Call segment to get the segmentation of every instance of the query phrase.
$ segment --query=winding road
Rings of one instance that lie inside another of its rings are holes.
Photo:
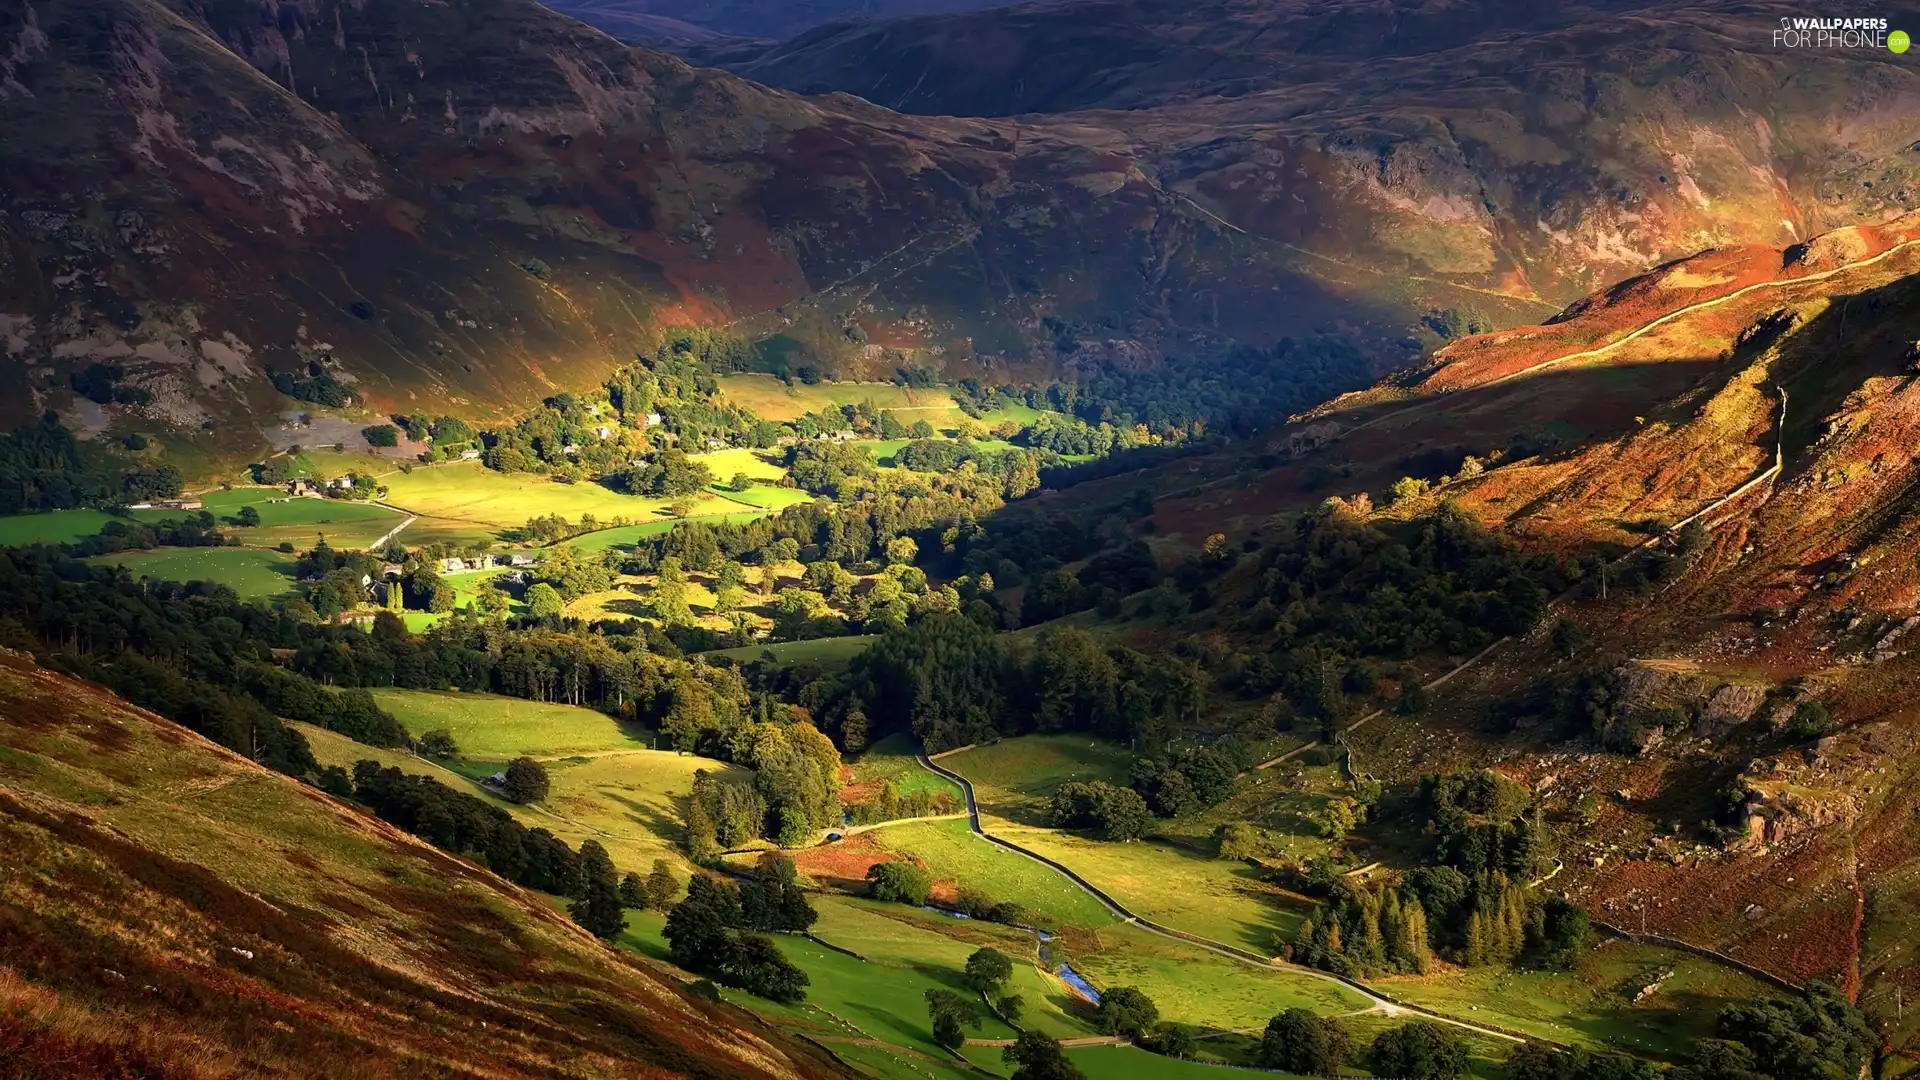
[[[990,833],[983,828],[973,786],[964,776],[938,765],[922,752],[917,758],[922,767],[961,786],[966,802],[970,830],[985,840],[1026,857],[1061,874],[1121,920],[1165,938],[1192,945],[1258,968],[1279,970],[1340,985],[1363,996],[1370,1006],[1353,1014],[1414,1015],[1508,1042],[1542,1041],[1538,1037],[1468,1022],[1416,1005],[1398,1001],[1358,981],[1338,975],[1265,957],[1227,944],[1166,927],[1132,913],[1117,900],[1064,865]]]

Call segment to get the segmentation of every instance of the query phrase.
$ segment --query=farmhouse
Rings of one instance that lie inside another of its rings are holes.
[[[481,456],[481,450],[470,448],[461,451],[460,456],[461,460],[478,460]]]
[[[503,556],[503,562],[507,565],[515,567],[522,567],[534,565],[539,561],[533,555],[525,553],[516,552]]]
[[[162,500],[155,504],[158,508],[176,510],[190,510],[197,511],[203,509],[203,500],[196,498],[184,498],[178,499]]]
[[[482,569],[487,565],[487,560],[483,558],[474,558],[448,557],[441,560],[441,567],[444,572],[452,573],[457,572]]]
[[[290,496],[299,497],[318,497],[319,493],[314,484],[305,477],[297,477],[288,481],[286,489]]]

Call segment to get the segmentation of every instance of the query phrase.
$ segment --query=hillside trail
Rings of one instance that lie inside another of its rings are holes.
[[[933,762],[924,752],[916,757],[924,769],[959,784],[966,798],[970,831],[989,842],[1016,853],[1059,873],[1122,921],[1159,936],[1209,951],[1260,969],[1281,971],[1336,984],[1361,995],[1370,1007],[1351,1014],[1414,1015],[1508,1042],[1520,1043],[1538,1038],[1469,1022],[1416,1005],[1397,1001],[1357,980],[1261,956],[1221,942],[1161,926],[1134,913],[1069,868],[1046,857],[986,831],[982,826],[973,786],[966,778]]]

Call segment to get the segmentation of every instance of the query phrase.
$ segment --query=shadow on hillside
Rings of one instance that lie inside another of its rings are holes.
[[[1911,352],[1920,335],[1920,277],[1908,277],[1874,289],[1836,296],[1825,311],[1785,337],[1775,374],[1791,395],[1784,441],[1789,473],[1794,456],[1811,447],[1824,432],[1824,421],[1869,379],[1913,375],[1916,367]]]
[[[661,812],[658,808],[613,792],[602,789],[600,793],[608,799],[626,808],[628,812],[623,816],[629,821],[640,826],[648,832],[666,841],[677,842],[685,834],[681,821]]]

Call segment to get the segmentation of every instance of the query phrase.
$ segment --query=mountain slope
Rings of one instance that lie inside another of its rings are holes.
[[[981,116],[1072,115],[1077,122],[1123,129],[1158,182],[1239,229],[1362,268],[1437,277],[1498,293],[1563,303],[1595,287],[1708,246],[1791,243],[1834,227],[1878,220],[1916,206],[1920,184],[1904,118],[1920,106],[1920,74],[1912,62],[1883,50],[1785,50],[1771,42],[1780,17],[1803,13],[1791,4],[1713,0],[1677,5],[1620,0],[1559,4],[1206,0],[1196,5],[1143,0],[1070,0],[969,13],[819,29],[732,68],[756,80],[804,91],[844,90],[905,112]]]
[[[270,20],[246,2],[162,5],[152,0],[57,0],[0,23],[9,80],[0,108],[12,176],[0,242],[10,269],[0,290],[11,419],[54,406],[87,431],[143,419],[227,448],[257,446],[274,413],[296,407],[260,378],[265,368],[331,363],[374,410],[437,406],[493,414],[593,380],[674,325],[724,325],[750,339],[779,335],[830,370],[871,377],[908,362],[957,374],[1054,361],[1040,315],[1110,317],[1123,334],[1155,340],[1182,327],[1261,336],[1351,311],[1279,254],[1243,251],[1236,235],[1179,206],[1134,169],[1126,142],[1095,128],[1013,134],[991,123],[903,118],[848,98],[807,102],[616,42],[522,0],[464,5],[324,3]],[[156,402],[134,412],[72,403],[65,376],[92,362],[118,363]],[[1279,290],[1300,300],[1279,316],[1250,302]]]
[[[688,997],[668,975],[594,941],[546,903],[316,791],[243,760],[96,687],[53,674],[12,653],[0,655],[0,843],[10,855],[0,862],[0,1075],[205,1077],[572,1076],[809,1078],[850,1075],[817,1050],[796,1045],[739,1010]]]

